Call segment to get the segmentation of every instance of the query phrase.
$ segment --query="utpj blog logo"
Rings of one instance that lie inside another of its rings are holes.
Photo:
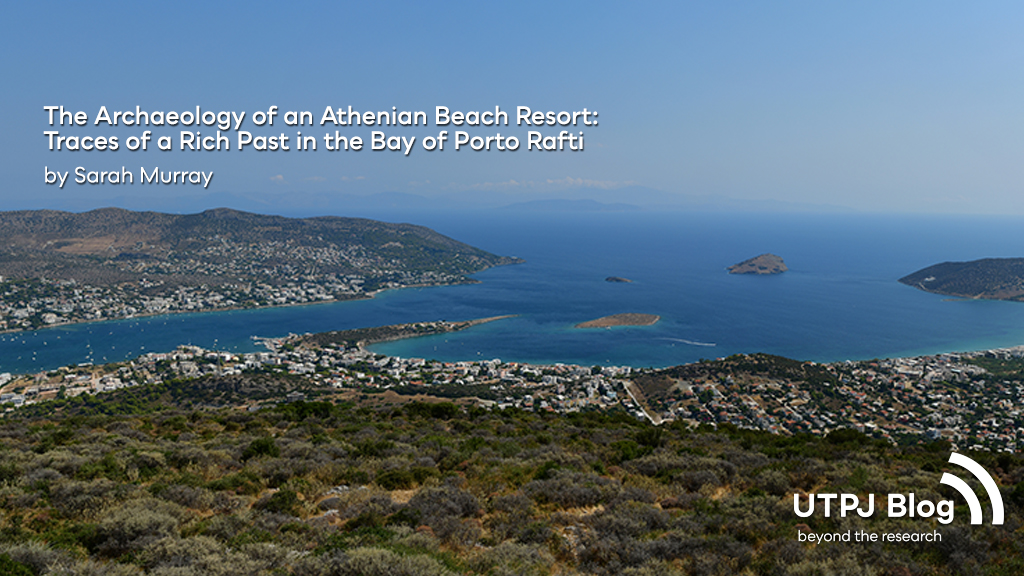
[[[826,518],[838,513],[839,518],[854,514],[867,518],[875,514],[875,494],[869,494],[866,503],[862,503],[859,495],[847,493],[808,494],[806,505],[802,504],[800,494],[794,494],[794,512],[800,517],[810,517],[819,509]],[[906,494],[895,493],[887,495],[887,515],[891,518],[936,518],[939,523],[950,524],[954,517],[954,500],[931,501],[917,498],[914,493]],[[992,509],[992,525],[1001,525],[1004,521],[1004,510],[1001,494],[993,479],[983,467],[967,456],[952,452],[949,463],[962,467],[977,479],[988,494]],[[964,498],[970,510],[971,524],[983,524],[982,508],[978,497],[964,480],[947,472],[941,477],[940,482],[953,488]]]

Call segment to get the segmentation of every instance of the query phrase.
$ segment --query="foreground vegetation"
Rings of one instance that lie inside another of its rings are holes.
[[[938,482],[949,455],[948,443],[895,447],[848,430],[788,437],[721,426],[691,430],[681,424],[656,428],[623,413],[536,414],[514,410],[494,412],[443,402],[361,406],[350,403],[296,402],[258,411],[185,409],[172,394],[147,396],[142,407],[135,391],[125,389],[53,411],[18,411],[0,422],[0,572],[7,574],[148,574],[166,576],[237,574],[295,575],[454,574],[810,575],[815,574],[1019,574],[1024,567],[1020,530],[1024,495],[1024,459],[1008,454],[972,453],[1002,484],[1008,519],[1004,526],[970,526],[964,506],[949,526],[922,519],[795,517],[793,492],[916,493],[921,499],[960,498]],[[830,532],[851,529],[875,532],[941,532],[942,542],[917,544],[799,543],[798,531]]]

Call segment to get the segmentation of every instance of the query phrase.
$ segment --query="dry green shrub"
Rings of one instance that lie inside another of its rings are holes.
[[[287,564],[290,557],[296,554],[289,549],[276,543],[264,542],[258,543],[246,544],[240,548],[239,552],[250,561],[262,567],[262,569],[281,572]]]
[[[627,485],[623,487],[622,491],[618,494],[612,502],[613,505],[621,502],[635,502],[654,503],[657,499],[656,495],[649,490],[635,485]],[[651,482],[650,480],[643,477],[639,477],[631,476],[628,480],[633,484],[635,480],[639,480],[642,484],[644,481]],[[651,488],[658,488],[652,485]]]
[[[280,558],[260,558],[260,554],[250,555],[242,552],[230,550],[212,538],[201,536],[185,539],[170,537],[159,540],[148,547],[142,555],[142,564],[153,574],[167,573],[172,574],[178,571],[206,576],[230,576],[238,574],[255,574],[264,569],[281,565]]]
[[[980,568],[984,565],[989,558],[989,543],[979,537],[969,528],[962,526],[951,526],[941,529],[942,539],[932,545],[941,555],[944,562],[954,574],[973,574],[981,572]],[[918,548],[925,548],[927,545],[918,545]]]
[[[769,465],[771,461],[765,455],[755,452],[750,452],[742,450],[728,449],[723,455],[723,459],[731,463],[746,472]]]
[[[660,450],[655,453],[631,460],[622,466],[631,472],[645,476],[665,478],[678,471],[691,469],[694,465],[696,458],[687,454],[674,454],[665,450]]]
[[[453,576],[455,575],[436,560],[428,556],[422,555],[403,556],[390,551],[372,548],[357,548],[347,553],[347,561],[343,569],[337,573],[341,576]]]
[[[532,501],[524,495],[518,492],[513,494],[500,496],[493,499],[490,505],[491,512],[488,516],[485,525],[493,539],[499,541],[514,540],[524,544],[547,542],[554,535],[549,524],[538,519]]]
[[[270,494],[266,495],[253,504],[253,508],[279,514],[284,514],[292,516],[299,516],[299,503],[298,494],[292,490],[282,489]]]
[[[76,474],[81,467],[91,460],[82,454],[74,452],[66,448],[61,448],[48,451],[44,454],[37,456],[31,464],[25,468],[50,468],[58,471],[65,476],[72,477]]]
[[[60,471],[47,467],[38,467],[27,470],[23,477],[23,483],[31,487],[43,485],[49,485],[66,477]]]
[[[723,513],[724,525],[726,532],[738,539],[746,542],[755,543],[765,538],[771,531],[778,519],[792,512],[786,508],[777,497],[761,497],[731,498],[723,500],[721,504]]]
[[[43,573],[43,576],[142,576],[143,572],[138,567],[128,564],[122,564],[115,562],[99,562],[91,560],[86,560],[81,562],[53,567],[48,571]]]
[[[248,528],[249,522],[245,518],[235,515],[218,515],[210,519],[202,530],[201,534],[215,538],[223,542],[229,541]]]
[[[766,493],[776,496],[782,496],[791,492],[791,483],[789,475],[779,470],[765,470],[758,474],[755,479],[755,485]]]
[[[429,524],[432,519],[448,517],[454,517],[465,518],[478,516],[482,511],[479,502],[476,497],[461,488],[456,478],[450,478],[442,485],[422,488],[409,501],[408,508],[417,511],[425,524]]]
[[[459,518],[449,516],[433,519],[429,524],[435,535],[443,542],[449,545],[464,548],[475,545],[480,539],[483,533],[480,521],[476,519]]]
[[[618,495],[621,490],[621,485],[618,480],[601,477],[591,473],[585,473],[566,471],[556,471],[553,478],[545,480],[534,480],[523,486],[523,492],[541,504],[552,503],[564,508],[591,506],[606,503]]]
[[[51,505],[65,516],[70,517],[89,516],[110,505],[119,495],[123,495],[123,487],[110,480],[102,478],[85,482],[70,480],[65,480],[51,485],[49,493]]]
[[[105,428],[109,434],[116,434],[129,439],[144,443],[152,441],[149,435],[136,429],[133,424],[125,421],[118,421],[107,424]]]
[[[475,571],[493,576],[545,576],[550,574],[555,561],[549,552],[537,546],[528,545],[511,542],[503,542],[497,546],[475,551],[468,557],[468,564]]]
[[[394,512],[397,508],[389,493],[378,488],[370,486],[339,491],[321,502],[320,509],[333,509],[338,511],[338,516],[343,519],[350,519],[368,512],[382,515],[388,515]]]
[[[824,479],[829,468],[822,460],[815,458],[806,458],[796,461],[790,461],[792,484],[793,486],[804,491],[808,491],[814,488]]]
[[[476,542],[482,535],[482,527],[476,517],[482,514],[481,506],[475,496],[460,487],[461,479],[452,476],[441,485],[423,488],[410,499],[406,509],[399,513],[415,523],[427,524],[442,541],[458,546],[468,546]]]
[[[71,557],[65,552],[53,549],[39,542],[28,542],[19,544],[0,544],[0,554],[6,554],[13,560],[27,566],[36,574],[42,574],[51,567],[73,563]]]
[[[788,567],[787,575],[796,576],[816,576],[820,575],[839,576],[875,576],[879,574],[878,570],[860,561],[851,553],[846,552],[834,558],[814,559],[807,559]]]
[[[187,508],[204,511],[209,509],[214,505],[215,497],[214,493],[204,488],[193,487],[179,484],[175,484],[168,487],[159,493],[158,497]]]
[[[728,536],[712,538],[689,536],[671,532],[661,537],[652,540],[604,534],[593,531],[585,534],[582,550],[579,556],[580,566],[584,572],[605,575],[618,575],[628,568],[650,567],[652,562],[667,562],[682,561],[688,565],[689,573],[703,576],[736,574],[742,572],[752,559],[753,548]]]
[[[633,501],[629,501],[616,505],[596,514],[589,516],[587,520],[597,534],[603,537],[626,538],[638,538],[651,531],[667,529],[670,519],[668,513],[645,503]]]
[[[406,527],[398,526],[392,528],[398,537],[395,544],[408,548],[432,554],[439,552],[441,543],[436,536],[426,531],[410,531],[403,535],[403,531],[411,530]]]
[[[666,562],[652,561],[640,567],[632,567],[624,569],[621,573],[621,576],[683,576],[688,573]]]
[[[183,510],[178,506],[169,502],[149,498],[127,502],[106,512],[98,528],[97,535],[99,540],[98,551],[102,554],[113,557],[135,552],[140,552],[155,542],[176,534],[180,521],[185,515]]]
[[[291,479],[304,476],[313,470],[314,466],[313,462],[295,458],[268,458],[260,461],[254,466],[249,466],[254,470],[258,477],[264,480],[269,487],[281,487]]]
[[[363,499],[339,512],[341,518],[348,519],[369,514],[379,517],[385,517],[395,512],[399,508],[387,493],[383,494],[371,494],[369,498]]]
[[[214,463],[213,454],[199,446],[188,444],[176,444],[167,457],[167,463],[175,468],[184,469],[190,467],[205,467]]]
[[[342,550],[334,549],[319,555],[307,555],[297,558],[292,564],[292,576],[335,576],[343,573],[347,569],[348,557]]]

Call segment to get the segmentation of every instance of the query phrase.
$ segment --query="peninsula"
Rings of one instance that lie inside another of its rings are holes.
[[[442,320],[436,321],[411,323],[319,333],[298,337],[297,343],[302,346],[320,348],[330,344],[338,344],[351,347],[363,347],[370,344],[460,331],[477,325],[514,317],[516,315],[502,315],[465,321],[451,322]]]
[[[1024,258],[989,258],[965,262],[945,262],[925,268],[899,279],[899,282],[931,293],[968,298],[1019,301],[1024,301]]]
[[[728,267],[729,274],[755,274],[760,275],[779,274],[789,270],[782,258],[774,254],[766,253]]]
[[[660,320],[660,316],[651,314],[631,313],[623,313],[603,317],[575,325],[575,328],[607,328],[617,326],[645,326],[652,325]]]
[[[5,247],[0,257],[0,330],[26,330],[55,325],[169,313],[277,306],[365,298],[385,289],[418,286],[433,286],[476,282],[467,275],[495,266],[518,263],[520,259],[498,256],[457,241],[422,226],[343,217],[291,218],[220,209],[184,215],[105,208],[79,214],[47,210],[0,212],[0,242]]]

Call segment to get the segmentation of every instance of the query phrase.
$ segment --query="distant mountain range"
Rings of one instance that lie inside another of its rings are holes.
[[[506,209],[539,212],[592,212],[656,210],[763,212],[840,212],[848,209],[827,205],[805,204],[765,200],[745,200],[716,195],[666,192],[643,186],[626,186],[613,188],[575,187],[542,191],[530,188],[446,190],[442,189],[423,189],[414,193],[391,191],[363,194],[308,190],[274,193],[238,193],[228,192],[160,197],[121,196],[102,199],[74,196],[49,200],[45,207],[63,210],[78,211],[90,210],[98,205],[115,206],[132,210],[154,210],[172,213],[200,212],[212,206],[226,206],[255,213],[300,216],[331,214],[361,215],[378,218],[407,218],[427,212],[469,212],[483,210]]]
[[[552,199],[550,200],[538,200],[511,204],[502,208],[506,210],[512,210],[542,212],[616,212],[641,210],[640,206],[630,204],[616,203],[609,204],[590,200],[578,200]]]

